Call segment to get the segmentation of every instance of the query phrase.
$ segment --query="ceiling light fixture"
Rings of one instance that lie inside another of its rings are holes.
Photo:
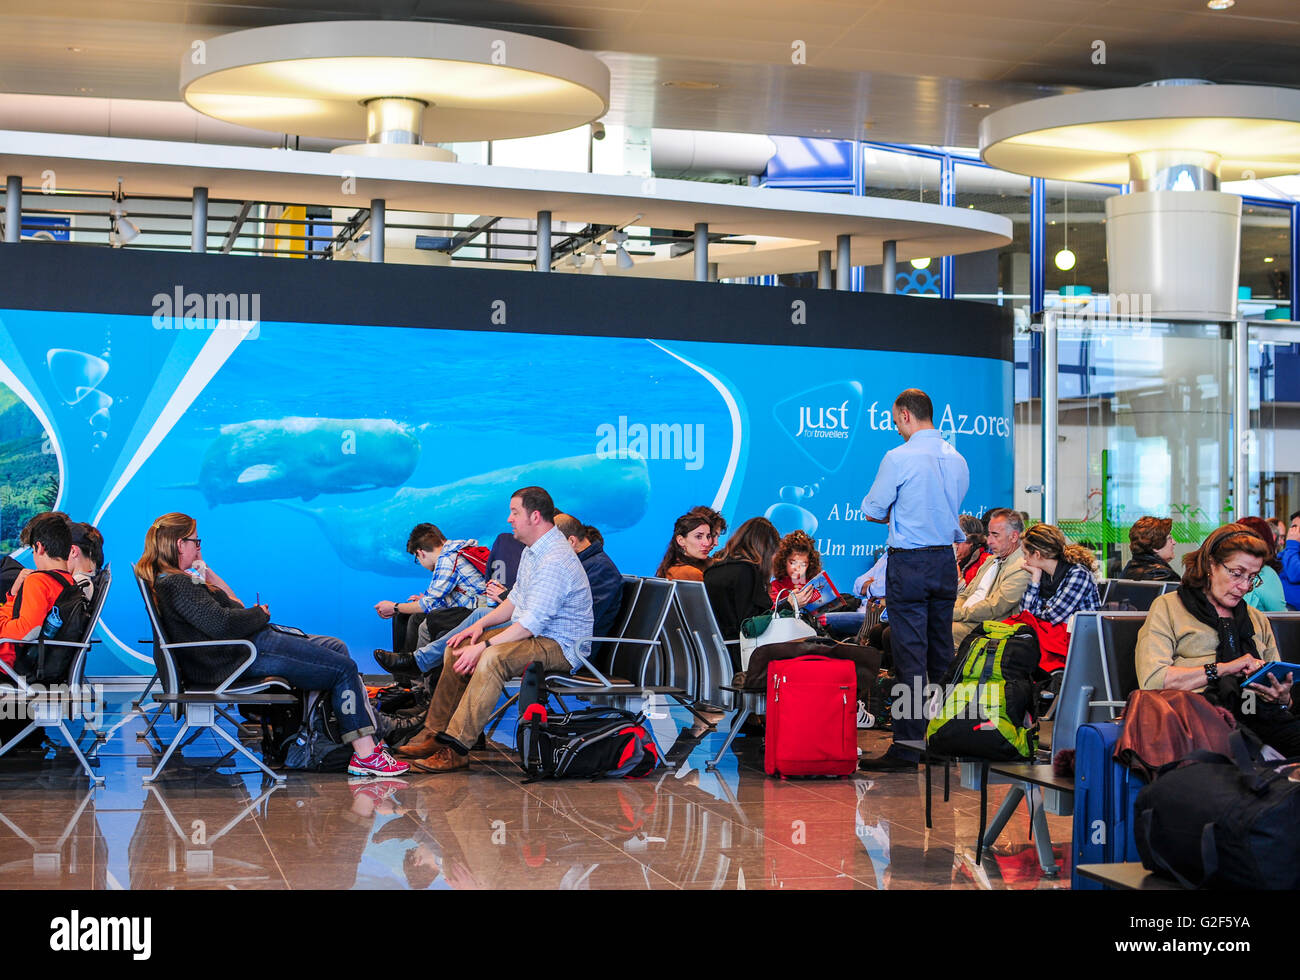
[[[1207,7],[1212,10],[1225,10],[1230,8],[1235,5],[1235,0],[1208,0]]]
[[[928,268],[931,262],[931,258],[927,257],[910,260],[910,264],[914,269],[921,270]]]
[[[981,102],[972,102],[968,104],[970,108],[977,109],[988,109],[991,107],[989,103]]]
[[[594,262],[590,274],[600,276],[604,276],[606,271],[600,251],[593,253]]]
[[[140,230],[137,225],[126,217],[127,213],[124,208],[124,195],[122,186],[123,180],[119,176],[117,189],[112,198],[114,205],[109,211],[110,223],[109,237],[110,245],[114,248],[119,248],[137,238],[140,234]]]
[[[1064,187],[1064,247],[1055,254],[1054,261],[1055,266],[1062,271],[1069,271],[1075,267],[1077,259],[1075,255],[1068,247],[1068,187]]]
[[[634,261],[624,246],[619,244],[616,250],[616,260],[618,267],[626,270],[634,267]]]
[[[1272,256],[1266,256],[1263,260],[1265,264],[1269,263],[1273,263],[1276,259]]]
[[[508,31],[442,23],[364,20],[308,22],[242,30],[208,39],[203,64],[194,64],[187,51],[180,62],[180,96],[195,110],[227,122],[305,136],[346,139],[366,135],[371,143],[418,146],[422,143],[510,139],[558,132],[595,122],[609,109],[609,69],[596,56],[565,44]]]

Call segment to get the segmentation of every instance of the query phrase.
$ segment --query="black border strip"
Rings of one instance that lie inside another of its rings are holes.
[[[1012,310],[974,302],[823,290],[723,285],[665,280],[402,265],[125,250],[61,243],[0,244],[0,308],[153,315],[155,294],[172,296],[177,286],[194,293],[241,293],[258,296],[261,320],[658,339],[930,353],[1012,360]]]

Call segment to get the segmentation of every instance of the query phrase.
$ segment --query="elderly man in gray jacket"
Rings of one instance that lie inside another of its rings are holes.
[[[959,591],[954,608],[953,638],[955,649],[983,621],[1004,619],[1017,611],[1030,579],[1030,571],[1024,564],[1024,555],[1020,543],[1024,528],[1023,520],[1017,511],[1003,508],[992,511],[989,516],[987,544],[992,557],[984,562],[973,579]]]

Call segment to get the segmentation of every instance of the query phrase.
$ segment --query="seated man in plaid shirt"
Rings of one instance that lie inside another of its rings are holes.
[[[420,617],[416,653],[401,653],[380,649],[374,651],[375,660],[385,670],[395,674],[427,673],[442,663],[443,649],[435,641],[463,622],[472,610],[485,603],[485,577],[467,550],[478,546],[475,539],[449,540],[434,524],[422,523],[413,529],[408,539],[407,550],[422,567],[431,572],[430,583],[423,594],[412,595],[407,602],[382,600],[374,605],[379,617],[388,618],[401,614]]]
[[[494,610],[477,610],[445,645],[450,669],[443,669],[426,717],[423,732],[396,752],[414,760],[413,768],[428,772],[448,772],[467,768],[469,750],[476,743],[509,680],[520,676],[532,661],[542,661],[544,671],[573,671],[579,664],[579,647],[591,639],[593,626],[592,593],[580,560],[554,522],[556,509],[550,495],[541,487],[526,487],[512,494],[508,519],[515,536],[525,546],[515,584],[508,597]]]

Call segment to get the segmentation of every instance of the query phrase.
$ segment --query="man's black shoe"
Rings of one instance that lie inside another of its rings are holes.
[[[424,716],[397,716],[379,713],[377,719],[376,735],[390,748],[395,748],[403,744],[423,730]]]
[[[893,755],[888,752],[882,756],[862,759],[859,763],[858,768],[863,771],[874,772],[916,772],[918,768],[917,761],[897,755]]]
[[[421,673],[413,655],[409,653],[397,653],[384,649],[375,649],[373,655],[376,662],[386,671],[395,675],[417,676]]]

